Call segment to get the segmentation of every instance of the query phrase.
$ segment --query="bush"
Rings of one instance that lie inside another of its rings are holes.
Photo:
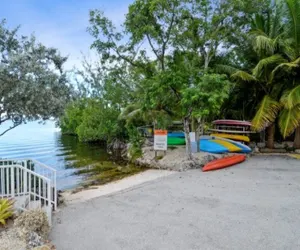
[[[144,142],[144,139],[138,130],[134,127],[130,127],[132,126],[128,127],[128,131],[130,144],[128,150],[128,155],[130,160],[133,161],[138,158],[142,156],[142,146]]]
[[[20,229],[20,237],[26,241],[27,242],[29,241],[32,235],[32,233],[36,233],[37,234],[45,241],[47,240],[50,229],[50,228],[47,216],[45,212],[39,209],[35,210],[32,210],[24,212],[15,220],[14,225],[16,227]]]
[[[10,199],[0,199],[0,222],[3,226],[4,225],[6,224],[6,220],[13,216],[14,212],[14,206],[13,208],[14,201]]]

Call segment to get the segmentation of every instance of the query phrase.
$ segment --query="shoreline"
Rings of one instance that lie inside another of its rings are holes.
[[[179,172],[175,171],[163,170],[154,169],[150,169],[140,173],[115,181],[102,185],[95,186],[91,186],[87,189],[84,189],[80,191],[75,193],[71,190],[65,191],[61,194],[66,205],[79,203],[88,201],[98,197],[104,196],[123,191],[127,190],[146,183],[154,180],[168,176]]]

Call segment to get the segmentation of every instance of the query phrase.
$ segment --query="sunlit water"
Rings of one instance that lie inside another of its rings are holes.
[[[10,131],[0,138],[0,158],[25,159],[35,159],[57,170],[57,182],[58,188],[63,190],[75,187],[81,183],[83,177],[76,174],[77,169],[83,167],[93,162],[105,161],[109,158],[104,148],[96,144],[87,144],[78,142],[77,137],[71,136],[61,135],[60,131],[55,126],[53,122],[48,122],[45,125],[34,123],[23,125]],[[4,130],[6,124],[0,126],[0,132]]]

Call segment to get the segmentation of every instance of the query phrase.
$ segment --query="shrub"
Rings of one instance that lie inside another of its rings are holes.
[[[4,225],[6,224],[6,220],[13,216],[14,212],[14,206],[13,208],[14,201],[10,199],[0,199],[0,222],[3,226]]]
[[[32,210],[24,212],[16,219],[14,224],[16,228],[20,228],[20,237],[26,240],[27,243],[30,238],[32,233],[36,233],[40,236],[41,236],[43,240],[47,240],[48,235],[50,230],[50,228],[47,216],[45,212],[39,209],[35,210]]]

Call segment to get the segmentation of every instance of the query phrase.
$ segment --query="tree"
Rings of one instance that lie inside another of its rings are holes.
[[[45,120],[59,117],[63,112],[65,106],[71,98],[72,94],[72,89],[68,82],[66,74],[63,70],[63,65],[68,58],[62,57],[56,49],[52,48],[48,48],[41,44],[36,42],[35,37],[18,37],[18,29],[10,30],[6,28],[4,20],[0,24],[0,48],[1,54],[0,58],[1,62],[0,67],[0,124],[11,120],[14,124],[9,128],[1,133],[0,136],[12,129],[28,121],[39,120]]]
[[[229,34],[232,34],[237,27],[242,31],[242,26],[233,25],[231,17],[234,13],[235,24],[244,19],[240,12],[231,13],[233,9],[240,5],[241,1],[206,1],[150,0],[144,1],[136,0],[129,8],[124,27],[125,31],[116,28],[111,21],[106,18],[102,12],[95,10],[90,12],[90,20],[91,26],[88,30],[95,39],[92,45],[98,52],[105,67],[117,67],[126,64],[129,70],[133,73],[136,84],[134,91],[137,110],[150,114],[166,114],[174,119],[181,119],[184,123],[187,140],[188,158],[192,158],[190,151],[189,135],[191,118],[197,115],[210,114],[219,107],[217,103],[221,104],[229,88],[229,83],[223,75],[214,74],[209,65],[222,55],[221,51],[225,48],[229,48],[232,42],[227,39]],[[208,88],[202,79],[208,80],[216,88]],[[215,99],[217,90],[221,93],[221,87],[225,90],[219,97],[219,103]],[[152,121],[158,120],[156,115]],[[193,95],[192,101],[188,98]],[[208,93],[202,93],[199,89]],[[140,112],[134,111],[134,115]]]
[[[291,134],[295,131],[294,147],[298,149],[300,148],[300,111],[299,107],[300,103],[300,58],[300,2],[296,0],[283,0],[286,20],[284,24],[285,25],[284,40],[282,46],[282,53],[287,60],[279,65],[273,70],[272,75],[276,80],[285,82],[287,90],[280,100],[284,107],[284,108],[280,115],[279,121],[279,125],[281,129],[281,132],[284,138]]]

